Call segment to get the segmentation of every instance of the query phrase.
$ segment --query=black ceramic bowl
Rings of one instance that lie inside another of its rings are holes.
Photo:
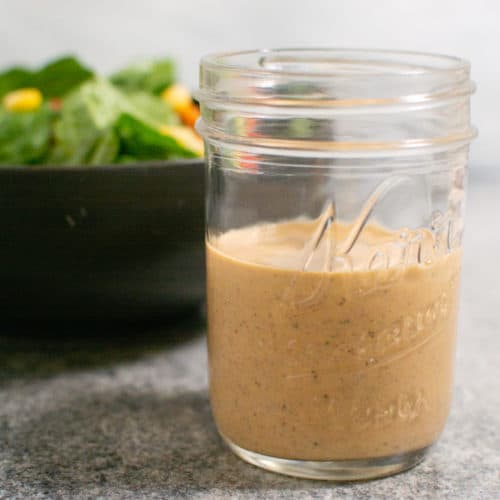
[[[202,160],[91,167],[0,167],[0,314],[3,319],[151,319],[169,316],[197,306],[204,300],[204,170]]]

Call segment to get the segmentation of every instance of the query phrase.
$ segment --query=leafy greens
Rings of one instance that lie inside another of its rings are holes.
[[[45,164],[77,165],[81,164],[96,165],[199,156],[199,151],[178,139],[183,134],[169,135],[168,130],[179,126],[179,117],[159,94],[176,80],[173,62],[169,59],[135,64],[116,73],[108,79],[96,76],[73,57],[64,57],[36,71],[18,67],[13,68],[0,74],[0,98],[16,90],[24,88],[36,88],[43,94],[43,104],[37,109],[19,112],[0,109],[0,165]]]

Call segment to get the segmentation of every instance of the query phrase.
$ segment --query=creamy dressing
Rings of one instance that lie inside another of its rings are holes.
[[[270,456],[306,460],[345,460],[388,456],[426,447],[434,442],[444,426],[450,405],[461,251],[435,253],[431,232],[422,232],[418,249],[400,244],[400,235],[369,224],[348,255],[336,255],[335,250],[350,228],[336,223],[317,248],[308,246],[312,231],[312,222],[292,221],[230,231],[207,244],[207,274],[210,380],[212,409],[219,431],[228,439],[242,448]],[[415,257],[418,250],[420,262]]]

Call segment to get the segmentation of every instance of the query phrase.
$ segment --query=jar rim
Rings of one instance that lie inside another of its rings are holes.
[[[381,49],[309,47],[310,48],[291,48],[261,49],[230,52],[221,52],[209,54],[201,58],[201,67],[261,75],[304,76],[318,78],[329,78],[343,76],[351,78],[358,76],[373,76],[418,75],[433,73],[447,73],[470,72],[470,63],[465,59],[445,54],[416,51]],[[341,62],[351,64],[351,71],[344,67],[341,72],[335,65]],[[366,65],[364,71],[360,71],[359,65]],[[295,69],[300,65],[304,66],[302,70]]]

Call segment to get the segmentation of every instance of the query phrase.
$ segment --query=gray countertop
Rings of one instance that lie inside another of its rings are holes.
[[[289,478],[262,471],[242,462],[223,446],[216,433],[211,419],[207,393],[205,345],[202,322],[194,319],[162,328],[148,326],[123,333],[111,328],[98,332],[91,328],[69,326],[58,333],[39,328],[21,331],[16,327],[3,325],[0,336],[0,498],[60,498],[64,497],[167,498],[422,498],[485,499],[500,498],[500,274],[500,233],[497,226],[500,213],[500,175],[493,171],[479,170],[473,172],[469,199],[454,403],[446,430],[428,459],[411,471],[378,481],[342,485]]]

